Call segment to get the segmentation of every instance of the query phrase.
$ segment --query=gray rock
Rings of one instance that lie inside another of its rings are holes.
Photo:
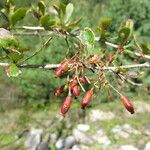
[[[55,145],[58,150],[59,150],[63,149],[64,145],[64,139],[59,139],[56,143]]]
[[[64,148],[67,149],[71,148],[75,143],[75,138],[73,136],[69,136],[65,138],[64,143]]]
[[[91,150],[91,147],[84,145],[80,145],[82,144],[78,145],[74,145],[71,150]]]
[[[57,135],[54,133],[53,132],[50,136],[50,141],[52,144],[56,143],[57,139]]]
[[[6,37],[11,35],[10,31],[7,30],[3,28],[0,28],[0,37]]]
[[[79,143],[87,145],[91,145],[93,142],[93,140],[85,135],[85,134],[76,129],[73,130],[73,135],[76,141]]]
[[[107,147],[111,144],[111,142],[107,136],[106,136],[105,132],[101,129],[97,131],[96,134],[93,135],[92,138],[94,140],[98,142],[98,143],[102,145],[102,147],[106,148]]]
[[[114,135],[116,139],[119,139],[120,137],[124,138],[128,138],[130,135],[131,134],[140,134],[140,132],[132,127],[132,126],[128,124],[123,124],[125,125],[116,125],[113,129],[112,127],[112,132],[115,133]]]
[[[118,149],[121,150],[139,150],[137,148],[131,145],[123,145]]]
[[[72,150],[81,150],[79,146],[78,145],[74,145],[72,148]]]
[[[115,114],[111,112],[104,112],[97,109],[93,109],[95,110],[91,110],[89,113],[89,117],[88,115],[89,121],[91,121],[92,122],[106,120],[110,120],[115,118]]]
[[[58,150],[64,149],[65,150],[70,148],[73,147],[74,143],[75,145],[75,138],[72,136],[67,136],[69,137],[59,139],[56,143],[55,145]]]
[[[144,150],[150,150],[150,142],[148,142],[145,147]]]
[[[41,129],[33,129],[28,133],[26,134],[25,139],[25,143],[24,143],[26,148],[28,149],[26,150],[36,150],[37,146],[40,144],[41,140],[41,136],[43,132],[43,130]]]
[[[81,131],[82,132],[87,132],[90,128],[91,127],[87,124],[78,124],[77,127],[77,129]]]
[[[38,146],[36,150],[50,150],[49,146],[47,142],[41,142]]]

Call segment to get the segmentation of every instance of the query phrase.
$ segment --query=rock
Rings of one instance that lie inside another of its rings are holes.
[[[54,133],[53,132],[50,136],[50,141],[52,144],[56,143],[57,139],[57,135]]]
[[[88,136],[76,129],[73,130],[73,135],[76,141],[79,143],[87,145],[91,145],[93,142],[91,138],[87,137]]]
[[[144,150],[150,150],[150,142],[148,142],[145,147]]]
[[[56,143],[55,145],[58,150],[64,149],[68,149],[72,147],[75,143],[75,138],[72,136],[67,136],[69,137],[59,139]]]
[[[78,145],[74,145],[72,148],[72,150],[81,150]]]
[[[7,30],[3,28],[0,28],[0,37],[6,37],[11,35],[10,31]]]
[[[129,124],[125,124],[123,125],[116,125],[113,129],[112,127],[112,132],[115,133],[114,135],[116,139],[119,139],[119,137],[126,138],[127,138],[131,135],[129,134],[140,134],[140,132],[135,129],[130,125]]]
[[[80,145],[82,144],[78,145],[74,145],[71,150],[91,150],[91,148],[85,145]]]
[[[36,150],[50,150],[49,145],[47,142],[41,142],[38,146]]]
[[[25,139],[25,146],[27,149],[28,150],[36,150],[37,147],[41,141],[41,135],[43,132],[43,130],[41,129],[33,129],[28,133],[26,134]]]
[[[138,150],[138,149],[131,145],[123,145],[118,149],[121,150]]]
[[[55,145],[58,150],[63,149],[64,145],[64,139],[59,139],[56,143]]]
[[[96,141],[100,144],[105,148],[108,147],[111,143],[111,142],[102,129],[101,129],[97,131],[96,134],[95,133],[92,137],[92,139]]]
[[[89,116],[88,117],[91,122],[99,121],[106,120],[114,119],[115,117],[114,113],[110,112],[104,112],[97,109],[93,109],[95,110],[91,110],[89,113]]]
[[[64,148],[67,149],[71,148],[75,143],[75,138],[73,136],[69,136],[65,138],[64,143]]]
[[[150,112],[150,104],[146,102],[142,101],[135,101],[134,104],[136,114],[137,113],[141,113]]]
[[[77,129],[81,131],[82,132],[87,132],[90,128],[91,127],[87,124],[78,124],[77,127]]]

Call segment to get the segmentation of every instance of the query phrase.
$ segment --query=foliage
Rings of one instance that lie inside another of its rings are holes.
[[[110,0],[112,1],[107,1],[107,5],[106,5],[104,10],[102,13],[102,17],[108,17],[112,18],[113,22],[112,23],[112,30],[114,30],[119,27],[119,23],[126,20],[128,18],[133,19],[135,24],[135,26],[134,27],[137,32],[136,32],[143,40],[148,42],[149,40],[150,33],[148,32],[146,32],[150,29],[149,25],[150,13],[150,9],[149,0],[126,0]]]
[[[47,101],[53,95],[51,94],[53,90],[61,81],[62,85],[68,85],[75,79],[78,77],[75,67],[77,67],[80,76],[84,76],[88,73],[89,79],[93,83],[89,82],[89,86],[82,87],[81,84],[79,87],[86,90],[93,87],[101,89],[101,86],[106,89],[110,97],[110,88],[108,80],[115,79],[112,84],[120,86],[119,80],[126,81],[122,77],[126,76],[128,69],[118,67],[122,64],[126,64],[133,63],[133,60],[139,58],[133,54],[137,52],[142,55],[140,56],[139,63],[147,61],[141,57],[145,54],[149,56],[150,52],[149,44],[145,44],[138,40],[137,39],[134,33],[133,24],[133,20],[127,19],[122,23],[117,31],[113,30],[119,25],[120,19],[120,15],[116,15],[111,16],[108,10],[108,18],[101,19],[100,25],[97,19],[99,15],[97,12],[85,15],[86,12],[99,10],[100,14],[102,7],[96,4],[100,1],[93,1],[89,4],[84,1],[80,2],[86,6],[90,6],[80,13],[79,9],[84,6],[75,7],[70,1],[60,1],[48,3],[48,1],[39,1],[38,3],[34,3],[30,7],[31,2],[27,1],[22,4],[18,1],[12,1],[8,0],[5,4],[5,10],[2,6],[1,12],[2,20],[0,26],[9,30],[15,35],[4,36],[0,37],[0,51],[2,60],[10,64],[5,68],[8,76],[16,76],[20,74],[20,66],[25,62],[33,64],[60,63],[63,60],[75,65],[70,72],[67,67],[60,70],[64,73],[63,77],[66,77],[67,81],[65,79],[51,80],[53,76],[51,71],[32,71],[34,70],[25,71],[21,69],[23,74],[20,77],[20,79],[13,79],[15,83],[21,87],[22,91],[20,94],[20,98],[29,101],[33,99],[38,101],[43,99]],[[27,28],[23,28],[22,25],[35,26],[39,26],[44,28],[44,31],[32,32],[32,34],[50,34],[53,38],[49,44],[48,37],[39,36],[35,38],[31,36],[27,37],[19,36],[15,36],[16,32],[23,34],[26,32]],[[109,73],[105,75],[104,71],[100,72],[97,71],[96,67],[100,67],[107,66],[117,67],[113,76],[109,75]],[[139,20],[137,20],[134,28],[138,31],[141,25]],[[97,79],[99,75],[104,81],[97,86]],[[121,6],[123,2],[119,2],[114,6],[118,7]],[[128,3],[124,7],[129,7],[133,4]],[[88,27],[90,25],[97,28],[96,30]],[[117,48],[113,46],[111,47],[112,43],[117,44]],[[85,17],[82,24],[82,12]],[[66,73],[70,75],[69,83]],[[84,68],[83,69],[82,73],[78,65]],[[138,13],[136,13],[135,18],[139,18]],[[140,72],[136,72],[138,77],[140,77]],[[112,1],[111,6],[116,1]],[[117,75],[121,79],[116,79]],[[36,51],[32,51],[32,49],[37,49]],[[106,4],[102,0],[101,3]],[[121,94],[115,89],[119,95]],[[136,6],[132,5],[133,9]],[[98,7],[91,7],[90,5]],[[110,11],[112,12],[111,7],[110,7]],[[36,55],[39,53],[40,51],[40,55]],[[67,59],[64,59],[65,55]],[[91,73],[95,71],[95,74]],[[113,21],[118,21],[117,23]],[[120,14],[122,11],[119,11]],[[134,18],[134,16],[130,14]],[[117,16],[117,18],[113,17]],[[33,57],[33,59],[29,59]]]

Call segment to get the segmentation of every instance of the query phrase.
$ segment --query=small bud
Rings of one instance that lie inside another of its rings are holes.
[[[72,103],[72,100],[70,96],[67,96],[63,103],[61,107],[61,114],[65,115],[68,111]]]
[[[56,91],[55,96],[60,96],[64,91],[64,86],[62,86],[58,87],[58,89]]]
[[[110,54],[108,57],[109,62],[112,62],[113,58],[114,57]]]
[[[125,96],[121,95],[120,98],[124,105],[127,110],[132,114],[134,113],[134,109],[132,104],[129,99]]]
[[[72,91],[75,97],[78,97],[80,93],[80,87],[77,85],[73,87]]]
[[[93,89],[89,89],[91,90],[88,90],[85,94],[83,99],[81,103],[82,108],[84,108],[89,105],[89,103],[93,95]]]

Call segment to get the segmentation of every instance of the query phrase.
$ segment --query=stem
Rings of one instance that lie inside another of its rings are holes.
[[[46,47],[49,42],[50,40],[51,42],[52,37],[49,37],[47,41],[45,42],[41,48],[34,52],[34,54],[28,57],[21,62],[20,61],[21,64],[30,59],[36,55],[40,52]]]

